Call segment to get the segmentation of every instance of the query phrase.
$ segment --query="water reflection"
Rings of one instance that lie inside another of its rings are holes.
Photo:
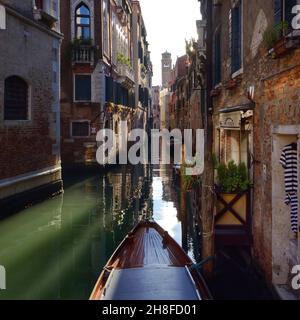
[[[199,246],[194,235],[195,221],[191,214],[186,196],[176,190],[169,167],[161,167],[126,166],[105,174],[88,174],[76,173],[68,174],[65,178],[65,194],[26,209],[19,213],[0,222],[0,265],[6,266],[7,276],[7,291],[0,291],[0,299],[87,299],[104,265],[118,245],[141,217],[146,212],[154,217],[157,222],[171,234],[189,253],[194,258],[198,258]]]

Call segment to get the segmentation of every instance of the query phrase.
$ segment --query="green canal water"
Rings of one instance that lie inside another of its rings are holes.
[[[179,194],[172,177],[172,171],[167,167],[124,167],[105,173],[90,173],[74,172],[66,174],[64,178],[64,194],[31,207],[0,221],[0,264],[6,268],[6,290],[0,290],[0,299],[88,299],[98,277],[103,267],[116,248],[144,212],[151,214],[158,223],[170,233],[195,261],[199,260],[198,254],[199,248],[195,219],[191,210],[185,210],[189,204],[183,200],[184,196]]]

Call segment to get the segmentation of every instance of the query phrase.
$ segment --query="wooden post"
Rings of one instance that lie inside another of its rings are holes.
[[[210,93],[212,89],[212,18],[212,11],[213,7],[212,1],[206,1],[201,4],[206,6],[206,16],[207,24],[206,63],[206,97],[205,120],[205,168],[203,176],[202,195],[202,203],[200,215],[202,216],[202,258],[203,260],[208,258],[214,256],[214,227],[213,223],[214,205],[214,195],[213,191],[214,181],[214,170],[212,157],[213,141],[212,100],[210,96]],[[207,277],[212,276],[213,270],[213,263],[211,259],[210,262],[204,265],[204,271]]]

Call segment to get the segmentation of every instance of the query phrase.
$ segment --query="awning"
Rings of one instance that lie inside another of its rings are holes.
[[[236,112],[241,111],[246,112],[250,110],[254,110],[255,108],[255,103],[253,102],[248,102],[250,103],[241,104],[234,106],[224,108],[220,110],[219,111],[220,114],[223,114]]]

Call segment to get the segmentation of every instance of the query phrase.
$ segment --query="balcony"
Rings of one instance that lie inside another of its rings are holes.
[[[34,18],[36,21],[40,21],[46,25],[50,28],[53,28],[55,24],[58,20],[58,15],[57,10],[58,10],[57,6],[51,6],[51,4],[49,0],[36,0],[34,1],[33,14]]]
[[[72,49],[72,62],[76,64],[85,64],[87,63],[92,64],[94,61],[94,47],[90,45],[79,45],[77,46],[73,46]]]
[[[124,87],[130,88],[133,86],[134,82],[134,75],[132,69],[132,68],[125,64],[118,63],[117,66],[117,71],[119,75],[119,81],[123,83],[126,86]]]

